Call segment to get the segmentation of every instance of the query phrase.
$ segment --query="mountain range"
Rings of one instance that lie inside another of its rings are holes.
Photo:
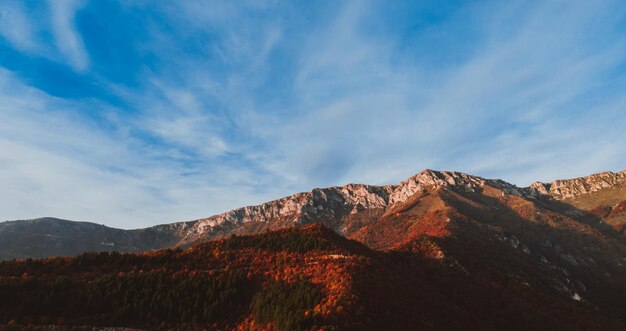
[[[609,226],[622,234],[626,229],[626,170],[618,173],[605,172],[579,178],[554,181],[550,183],[535,182],[528,187],[521,188],[501,180],[486,179],[458,172],[425,170],[396,185],[375,186],[360,184],[349,184],[344,186],[324,188],[296,194],[255,206],[244,207],[198,220],[159,225],[141,229],[128,230],[116,229],[93,223],[71,221],[48,217],[28,220],[0,222],[0,259],[58,256],[70,256],[89,251],[106,251],[139,252],[178,246],[186,246],[200,241],[224,238],[234,234],[251,234],[305,224],[322,223],[341,235],[361,241],[375,234],[374,228],[396,215],[407,215],[401,212],[411,206],[413,218],[408,224],[438,211],[453,208],[437,196],[451,193],[474,196],[491,196],[497,200],[517,200],[529,203],[541,213],[548,210],[597,230],[606,231]],[[397,246],[410,237],[386,237],[387,243],[369,240],[369,245],[375,248],[387,248]],[[420,221],[422,227],[433,222]],[[502,196],[492,196],[497,190]]]
[[[18,259],[76,255],[88,251],[149,252],[133,256],[162,256],[178,246],[174,260],[199,259],[196,252],[209,249],[216,257],[215,246],[234,250],[231,255],[201,263],[223,263],[218,269],[257,270],[265,268],[238,256],[249,254],[275,259],[279,251],[294,264],[289,268],[262,274],[277,281],[288,281],[294,272],[324,288],[322,303],[333,291],[332,279],[327,279],[304,267],[305,263],[334,264],[343,272],[340,276],[354,281],[352,285],[343,284],[342,300],[327,305],[332,312],[309,325],[337,325],[332,318],[351,322],[342,328],[366,329],[360,316],[371,316],[371,325],[389,326],[389,319],[401,320],[392,329],[456,329],[464,325],[471,329],[527,329],[539,320],[550,329],[625,329],[626,321],[626,172],[605,172],[588,176],[545,183],[536,182],[523,189],[501,180],[487,179],[458,172],[425,170],[396,185],[374,186],[357,184],[319,189],[193,221],[160,225],[144,229],[122,230],[95,224],[48,218],[0,223],[0,259],[9,260],[0,264],[0,277],[9,270],[30,270],[29,275],[40,273],[40,264]],[[275,326],[290,325],[272,318],[272,312],[255,316],[253,308],[242,308],[242,316],[225,318],[222,326],[249,325],[262,320]],[[285,247],[285,233],[299,238],[296,253]],[[43,260],[53,264],[74,263],[85,254],[73,259],[61,258]],[[371,312],[377,308],[376,299],[389,306],[390,311]],[[332,249],[315,244],[320,237],[334,245]],[[154,327],[147,318],[145,323],[123,324],[150,328]],[[239,246],[242,242],[257,250],[244,253]],[[104,261],[119,259],[118,255],[104,254]],[[320,304],[308,308],[322,314]],[[341,318],[348,307],[356,310]],[[266,247],[270,237],[279,241]],[[129,270],[114,264],[122,274]],[[488,321],[476,320],[477,316],[488,317]],[[97,325],[99,320],[84,320]],[[246,300],[245,307],[255,307]]]

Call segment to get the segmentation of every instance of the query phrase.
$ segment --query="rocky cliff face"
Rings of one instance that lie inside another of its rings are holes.
[[[374,210],[385,212],[397,205],[405,202],[415,195],[430,189],[447,188],[460,191],[471,192],[479,192],[486,185],[498,188],[507,194],[513,194],[519,196],[531,196],[530,190],[518,188],[514,185],[501,180],[487,179],[453,171],[436,171],[427,169],[396,185],[374,186],[359,184],[350,184],[345,186],[316,189],[310,192],[300,193],[260,205],[240,208],[204,219],[197,220],[189,230],[183,241],[190,242],[203,237],[220,237],[224,235],[224,228],[233,231],[234,227],[250,223],[259,223],[268,224],[279,221],[286,225],[297,225],[321,222],[332,228],[337,232],[345,235],[348,228],[343,221],[351,215]]]
[[[374,186],[358,184],[350,184],[345,186],[320,189],[315,189],[309,192],[300,193],[259,205],[240,208],[204,219],[197,220],[188,231],[185,241],[192,241],[196,238],[212,234],[217,229],[231,228],[248,223],[262,223],[268,225],[273,222],[280,222],[286,225],[298,225],[319,222],[327,223],[365,210],[385,209],[388,204],[393,186]],[[336,226],[335,230],[341,231]]]
[[[454,190],[468,192],[481,192],[486,185],[500,189],[507,194],[511,194],[519,196],[528,196],[527,190],[518,187],[502,180],[496,179],[488,179],[459,172],[451,171],[436,171],[427,169],[395,186],[391,195],[390,202],[392,204],[402,203],[415,194],[433,188],[450,188]]]
[[[457,172],[425,170],[397,185],[374,186],[359,184],[349,184],[345,186],[315,189],[310,192],[300,193],[260,205],[240,208],[204,219],[197,220],[186,237],[184,241],[192,241],[198,237],[220,235],[219,230],[228,229],[248,223],[258,223],[269,224],[273,222],[281,222],[287,225],[298,225],[319,222],[324,223],[340,233],[346,234],[347,228],[344,223],[338,221],[363,212],[376,210],[384,212],[396,204],[402,203],[412,196],[429,188],[450,187],[466,190],[476,190],[485,184],[484,179]]]
[[[549,195],[559,200],[572,199],[582,195],[595,193],[620,186],[626,184],[626,170],[617,173],[609,172],[604,172],[588,176],[571,179],[557,180],[550,183],[546,183],[536,182],[531,185],[532,188],[543,194]]]

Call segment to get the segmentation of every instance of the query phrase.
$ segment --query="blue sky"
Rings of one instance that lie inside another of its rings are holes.
[[[425,168],[458,170],[490,178],[501,178],[524,187],[536,180],[576,177],[603,170],[626,170],[626,3],[620,1],[266,1],[5,1],[0,4],[0,220],[53,216],[129,228],[203,217],[244,205],[254,204],[313,188],[357,182],[376,184],[396,183]]]

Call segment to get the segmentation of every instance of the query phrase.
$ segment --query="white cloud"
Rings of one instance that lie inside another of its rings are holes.
[[[17,1],[13,1],[11,2],[4,2],[0,3],[0,35],[13,45],[16,48],[24,52],[33,53],[39,51],[39,42],[36,33],[37,33],[36,28],[33,24],[32,20],[30,20],[22,7],[22,3]]]
[[[80,112],[91,107],[101,107],[102,105],[58,99],[25,85],[12,73],[2,70],[0,74],[0,110],[3,119],[0,123],[0,193],[4,198],[0,200],[1,219],[6,220],[50,216],[106,223],[108,225],[127,228],[198,218],[235,208],[240,205],[262,201],[272,190],[257,192],[252,184],[256,176],[247,170],[231,168],[225,165],[209,164],[189,174],[189,167],[168,155],[169,150],[152,148],[125,134],[123,130],[117,133],[104,131],[94,124],[80,116]]]
[[[51,20],[52,28],[58,50],[67,60],[68,63],[77,71],[83,71],[87,69],[89,65],[89,58],[82,40],[79,33],[74,25],[74,17],[77,11],[85,5],[85,1],[81,0],[75,0],[57,1],[51,0],[48,2],[51,12]]]
[[[499,176],[519,184],[528,184],[531,176],[542,179],[585,174],[605,168],[626,168],[626,154],[615,148],[615,142],[626,140],[624,130],[602,127],[607,122],[594,119],[593,114],[604,114],[609,110],[604,103],[591,103],[591,94],[603,94],[603,88],[610,85],[614,70],[622,64],[626,54],[623,36],[612,29],[623,17],[623,11],[609,10],[612,6],[594,6],[577,3],[540,4],[526,12],[515,12],[516,4],[472,8],[466,15],[481,15],[484,23],[482,45],[464,61],[444,71],[432,71],[407,57],[405,62],[393,62],[402,56],[394,35],[386,35],[382,42],[377,35],[365,35],[361,27],[366,24],[370,10],[360,3],[347,5],[333,21],[306,41],[296,86],[302,115],[290,118],[279,126],[268,126],[277,149],[268,160],[272,168],[299,180],[302,186],[337,184],[354,181],[376,183],[396,182],[423,168],[449,168],[491,176]],[[596,130],[598,136],[591,143],[581,129]],[[516,13],[513,20],[500,20],[500,12]],[[602,95],[610,101],[615,95]]]
[[[540,179],[557,177],[563,167],[584,155],[595,154],[594,164],[580,165],[576,169],[594,171],[602,166],[613,167],[626,157],[618,152],[596,153],[592,144],[578,149],[571,147],[573,143],[582,144],[581,137],[561,138],[572,134],[560,120],[575,112],[581,118],[568,124],[579,124],[586,120],[590,105],[576,105],[576,100],[590,91],[597,91],[605,78],[624,56],[624,47],[611,29],[621,16],[615,11],[610,12],[583,4],[548,3],[531,6],[515,3],[464,8],[464,15],[479,15],[481,37],[475,42],[480,44],[459,63],[444,70],[425,67],[403,52],[398,36],[364,29],[370,20],[375,20],[378,8],[369,3],[357,2],[344,5],[329,19],[296,34],[307,38],[288,40],[294,35],[281,34],[281,47],[294,47],[298,66],[294,75],[292,104],[269,99],[260,103],[251,96],[250,86],[257,82],[242,74],[244,67],[229,76],[229,84],[211,82],[220,87],[208,94],[195,93],[201,97],[214,97],[231,106],[232,116],[241,129],[266,143],[263,150],[251,150],[246,146],[228,144],[233,152],[245,151],[248,159],[286,183],[293,190],[353,182],[384,183],[396,182],[424,168],[450,168],[492,176],[496,175],[523,185],[532,175]],[[238,63],[254,62],[258,37],[227,18],[239,17],[241,8],[228,6],[217,11],[230,13],[220,19],[193,9],[197,29],[219,26],[228,37],[219,43],[225,57],[236,59]],[[194,116],[184,115],[180,123],[172,122],[174,128],[160,131],[178,132],[192,139],[184,139],[190,145],[203,140],[194,138],[193,131],[184,119],[196,123]],[[604,131],[605,141],[623,138],[621,131]],[[582,48],[580,43],[593,42],[600,35],[609,42]],[[524,151],[524,159],[514,158],[506,151]],[[605,105],[593,105],[595,112],[607,112]],[[277,26],[275,31],[288,31],[294,26]],[[198,75],[192,68],[184,72],[192,76]],[[555,167],[547,167],[545,162],[551,162]]]

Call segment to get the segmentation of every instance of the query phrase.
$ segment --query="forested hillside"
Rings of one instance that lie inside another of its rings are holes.
[[[54,258],[39,260],[4,261],[0,263],[0,322],[7,328],[59,327],[76,328],[83,326],[129,327],[143,329],[245,329],[268,330],[350,329],[441,330],[447,329],[522,330],[535,323],[557,330],[584,328],[623,330],[624,324],[573,301],[547,295],[503,274],[474,277],[462,269],[410,253],[372,251],[359,243],[348,240],[319,224],[250,236],[234,236],[228,239],[200,244],[186,249],[168,249],[144,254],[90,253],[71,258]]]

